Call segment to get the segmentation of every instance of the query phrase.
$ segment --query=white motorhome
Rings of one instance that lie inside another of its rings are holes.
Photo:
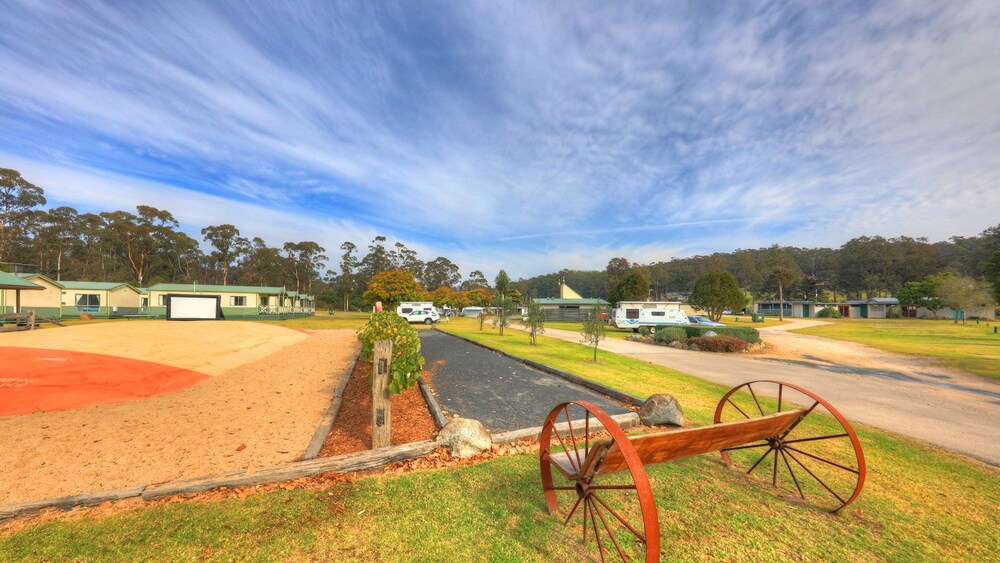
[[[611,322],[616,328],[629,328],[637,332],[641,326],[650,327],[684,325],[689,323],[686,313],[680,307],[680,302],[623,301],[618,303],[618,307],[613,310]]]

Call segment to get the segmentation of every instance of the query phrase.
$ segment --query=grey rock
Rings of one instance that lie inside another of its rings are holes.
[[[688,349],[692,351],[700,351],[700,347],[699,346],[695,344],[691,344]]]
[[[640,408],[638,414],[642,423],[647,426],[664,425],[668,424],[678,426],[683,426],[685,418],[681,407],[678,401],[671,394],[653,394]]]
[[[679,349],[683,349],[684,348],[684,344],[682,342],[678,341],[673,341],[668,345],[671,347]]]
[[[490,448],[492,444],[491,434],[478,420],[456,417],[449,421],[438,434],[437,441],[449,448],[453,456],[461,458],[468,458]]]
[[[715,337],[719,335],[715,332],[710,330],[703,333],[703,336],[708,337]]]

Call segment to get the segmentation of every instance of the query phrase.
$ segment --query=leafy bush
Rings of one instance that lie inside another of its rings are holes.
[[[896,319],[901,318],[901,315],[899,309],[895,307],[888,307],[886,310],[886,318],[891,319]]]
[[[683,341],[687,340],[687,334],[683,328],[683,327],[678,326],[676,327],[658,327],[654,335],[654,341],[662,343],[669,343],[675,341]]]
[[[373,313],[370,320],[362,327],[358,329],[358,338],[362,343],[361,358],[374,363],[374,346],[376,341],[392,340],[391,380],[389,384],[390,393],[398,393],[414,386],[417,378],[422,372],[425,361],[421,353],[421,347],[418,332],[401,317],[392,312],[387,311],[379,313]]]
[[[688,338],[687,345],[697,345],[701,351],[720,352],[739,352],[747,349],[747,343],[741,339],[729,336],[720,336],[711,337],[704,337]]]
[[[649,336],[651,333],[650,328],[645,326],[643,326],[639,328],[639,333],[643,336]]]
[[[715,333],[720,336],[730,336],[741,340],[749,344],[756,344],[760,342],[760,336],[757,329],[750,327],[708,327],[692,325],[686,325],[682,327],[688,338],[693,338],[700,337],[705,333],[710,331]]]
[[[817,312],[817,317],[824,318],[841,318],[842,316],[841,312],[837,308],[831,307],[826,307]]]

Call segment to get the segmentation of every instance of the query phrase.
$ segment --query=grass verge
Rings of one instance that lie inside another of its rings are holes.
[[[830,324],[793,331],[799,333],[865,344],[886,351],[914,356],[933,357],[946,366],[977,375],[1000,380],[1000,336],[992,332],[997,323],[983,324],[954,324],[949,321],[941,321],[918,319],[828,319]]]

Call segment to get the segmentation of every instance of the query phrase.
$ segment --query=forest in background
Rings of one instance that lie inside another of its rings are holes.
[[[203,227],[200,241],[180,230],[180,224],[169,211],[141,205],[133,211],[120,210],[86,214],[69,207],[47,208],[43,189],[28,182],[15,170],[0,168],[0,266],[10,271],[38,272],[53,279],[88,281],[124,281],[143,288],[163,282],[284,287],[315,295],[323,305],[356,308],[373,275],[398,269],[410,272],[423,288],[439,297],[455,292],[491,288],[481,271],[473,271],[463,278],[459,266],[442,255],[426,262],[400,242],[390,243],[386,237],[378,236],[363,248],[348,240],[333,252],[312,241],[290,241],[274,248],[258,237],[243,237],[239,228],[228,223]],[[816,299],[821,301],[894,295],[903,287],[946,272],[992,284],[990,265],[1000,254],[1000,223],[973,237],[952,237],[949,241],[930,242],[924,238],[867,236],[851,239],[838,248],[802,248],[776,245],[759,249],[745,249],[639,264],[622,257],[612,258],[603,270],[562,270],[513,282],[511,286],[524,296],[557,297],[561,280],[584,296],[606,298],[629,271],[639,272],[649,284],[651,296],[659,299],[688,295],[700,275],[712,271],[731,272],[743,290],[759,300],[777,295],[774,272],[789,272],[795,281],[785,287],[785,299]]]

